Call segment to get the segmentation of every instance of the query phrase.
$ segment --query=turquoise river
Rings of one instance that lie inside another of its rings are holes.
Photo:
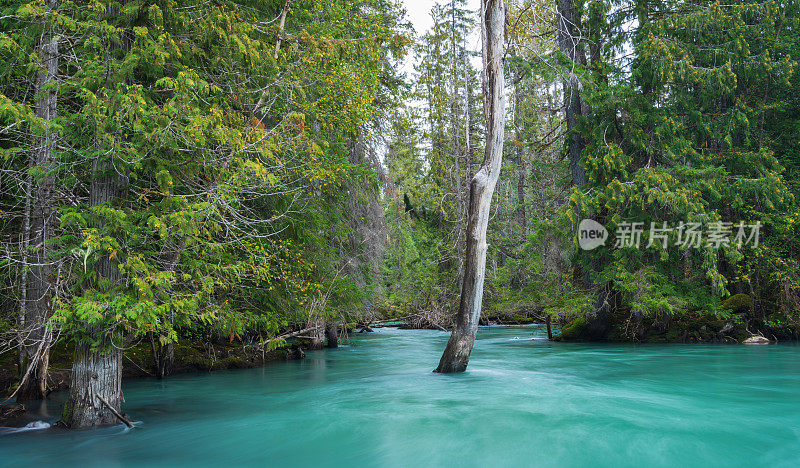
[[[142,423],[131,431],[118,427],[86,431],[27,430],[21,433],[0,429],[0,466],[58,465],[63,466],[236,466],[245,465],[321,467],[334,466],[441,466],[800,466],[800,346],[789,344],[758,346],[730,345],[677,345],[564,344],[548,342],[539,327],[481,327],[468,372],[458,375],[432,374],[448,335],[440,331],[381,329],[372,334],[354,334],[349,344],[338,349],[309,352],[306,360],[272,364],[264,368],[173,376],[161,381],[145,379],[124,382],[125,412]],[[40,419],[49,423],[57,420],[61,394],[40,410]]]

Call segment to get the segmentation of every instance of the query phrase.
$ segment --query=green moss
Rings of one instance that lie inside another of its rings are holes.
[[[206,355],[197,349],[180,343],[175,346],[174,350],[175,362],[180,365],[199,370],[212,370],[212,361],[209,356]]]
[[[562,328],[561,333],[554,339],[557,341],[567,341],[579,339],[583,336],[584,330],[587,324],[586,317],[580,316],[575,319],[569,324]]]
[[[237,356],[230,356],[219,360],[214,363],[214,369],[232,369],[247,368],[252,367],[249,362],[245,359],[241,357]]]
[[[674,323],[668,327],[667,331],[664,336],[665,342],[678,342],[682,340],[682,336],[685,330],[685,329]]]
[[[743,312],[747,312],[751,307],[752,303],[752,299],[749,295],[745,294],[737,294],[731,296],[723,301],[721,305],[723,309],[739,313]]]

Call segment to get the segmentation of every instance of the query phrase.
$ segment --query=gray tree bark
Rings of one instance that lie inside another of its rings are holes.
[[[121,413],[120,409],[122,396],[121,387],[121,362],[122,356],[121,349],[113,347],[106,352],[94,352],[87,346],[82,346],[77,350],[75,363],[73,365],[69,396],[61,417],[61,422],[71,428],[85,428],[115,424],[120,421],[109,408],[101,402],[100,397],[110,404],[116,411]]]
[[[112,344],[112,334],[99,330],[89,330],[97,334],[106,333],[99,349],[92,349],[87,343],[80,343],[76,351],[76,357],[73,365],[69,395],[62,414],[61,422],[72,428],[85,428],[113,424],[118,421],[115,415],[98,397],[102,397],[115,410],[121,413],[122,390],[121,392],[122,354],[120,349]],[[110,161],[95,161],[95,175],[90,186],[90,205],[94,206],[109,202],[119,197],[125,181],[117,175]],[[112,288],[121,281],[121,275],[114,261],[105,252],[95,267],[98,285],[107,280],[108,287]]]
[[[51,314],[54,292],[52,266],[48,242],[53,237],[54,229],[58,222],[56,215],[54,177],[51,173],[55,162],[54,134],[48,130],[35,137],[31,164],[40,172],[30,180],[26,204],[29,208],[25,248],[26,261],[22,268],[28,268],[23,276],[24,286],[24,320],[22,320],[23,354],[24,367],[30,367],[23,375],[23,379],[17,392],[17,401],[41,399],[46,397],[49,356],[52,334],[46,327]],[[46,25],[38,46],[42,57],[42,66],[36,78],[35,87],[36,104],[35,111],[38,118],[47,121],[55,119],[57,115],[58,95],[56,83],[59,61],[59,51],[58,34],[53,31],[54,26]],[[57,7],[57,0],[48,0],[47,6],[51,11]]]
[[[502,160],[505,119],[504,73],[503,69],[505,49],[505,0],[481,0],[481,26],[483,50],[483,97],[486,120],[486,135],[485,158],[481,168],[471,180],[466,238],[465,270],[456,324],[435,372],[444,373],[463,372],[467,367],[476,336],[481,311],[487,250],[486,236],[492,196],[499,177]]]
[[[572,63],[573,67],[564,79],[564,93],[565,115],[567,126],[568,150],[569,161],[573,185],[581,186],[586,183],[585,171],[580,162],[580,157],[585,145],[583,139],[576,129],[578,125],[578,118],[582,116],[585,105],[580,95],[580,81],[574,73],[574,66],[586,66],[586,58],[580,32],[580,19],[576,12],[573,0],[556,0],[557,15],[558,43],[560,51],[566,55]]]

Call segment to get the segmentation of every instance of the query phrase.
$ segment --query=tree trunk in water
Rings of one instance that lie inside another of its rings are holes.
[[[121,388],[122,354],[119,348],[113,346],[111,334],[103,336],[101,348],[93,349],[86,343],[79,343],[76,353],[76,359],[73,365],[69,396],[62,413],[62,422],[67,426],[73,428],[93,427],[116,423],[117,419],[113,414],[95,395],[99,395],[117,411],[121,413]],[[119,197],[126,181],[118,175],[110,160],[95,160],[95,170],[90,189],[90,205],[94,206],[109,202]],[[108,287],[112,288],[121,281],[121,275],[117,267],[108,254],[102,254],[95,268],[99,285],[103,279],[108,280]],[[97,333],[105,333],[98,330],[88,330]]]
[[[53,297],[51,260],[49,256],[49,240],[53,237],[54,227],[58,222],[56,218],[54,176],[48,174],[43,177],[39,175],[29,183],[28,202],[28,223],[26,236],[27,260],[22,268],[29,267],[24,276],[24,318],[21,331],[24,345],[23,362],[28,369],[23,371],[23,379],[17,393],[17,401],[46,398],[49,355],[52,335],[46,326],[51,314]],[[57,118],[58,95],[55,86],[59,63],[59,54],[58,34],[50,30],[54,26],[46,26],[39,47],[42,57],[42,68],[35,79],[36,116],[46,122]],[[35,136],[32,165],[46,173],[52,172],[54,161],[54,134],[48,130],[44,134]],[[49,0],[46,6],[51,10],[57,6],[57,1]]]
[[[338,332],[339,324],[335,322],[327,322],[325,330],[325,334],[328,348],[338,348]]]
[[[121,388],[122,354],[119,348],[113,346],[111,335],[105,335],[101,348],[93,349],[86,343],[79,343],[76,353],[76,359],[73,365],[69,396],[64,408],[61,421],[67,426],[73,428],[84,428],[113,424],[118,421],[114,414],[97,398],[98,394],[117,411],[121,413]],[[92,181],[90,191],[90,205],[95,206],[108,202],[119,196],[123,181],[115,175],[111,163],[96,161],[96,174]],[[112,261],[108,254],[103,254],[95,268],[99,280],[108,279],[111,288],[118,283],[122,277],[117,267]]]
[[[119,422],[116,416],[101,401],[98,395],[119,412],[122,398],[121,383],[122,372],[121,359],[122,354],[119,348],[112,348],[105,353],[95,352],[86,346],[80,346],[77,352],[76,359],[73,365],[69,396],[60,421],[69,428],[87,428],[115,424]]]
[[[79,343],[76,350],[76,359],[73,365],[69,396],[62,413],[62,423],[71,428],[82,428],[106,425],[118,422],[114,412],[121,413],[122,394],[121,389],[122,355],[121,349],[113,343],[113,333],[103,329],[102,323],[87,330],[93,336],[100,339],[100,346],[92,348],[85,340]],[[89,206],[96,206],[108,203],[120,198],[124,195],[128,179],[122,168],[115,167],[114,150],[97,156],[93,163],[93,170],[89,196]],[[111,253],[103,253],[94,268],[96,275],[95,287],[110,291],[122,282],[122,276]],[[121,48],[130,49],[131,42],[126,42],[124,33],[121,37],[122,42],[112,42],[109,47],[108,62],[112,60],[113,52]],[[105,85],[106,89],[115,89],[117,76],[112,72],[112,63],[107,63],[108,71]],[[114,21],[121,11],[119,6],[109,7],[107,12],[109,19]],[[108,403],[110,409],[99,400],[98,395]],[[98,224],[101,229],[105,226],[102,218]],[[125,5],[125,0],[119,3]]]
[[[95,349],[85,343],[79,343],[76,353],[76,359],[73,365],[69,396],[64,408],[61,420],[68,428],[83,428],[114,424],[118,421],[112,412],[96,397],[99,395],[120,414],[122,397],[121,388],[122,354],[120,348],[113,347],[111,335],[105,335],[101,348]],[[118,197],[123,182],[113,173],[112,164],[98,162],[95,164],[96,174],[91,184],[90,193],[90,205],[94,206],[108,202]],[[96,266],[98,280],[108,279],[111,288],[121,280],[120,272],[107,254],[103,254]]]
[[[466,370],[476,336],[481,310],[487,250],[486,237],[492,196],[499,177],[502,159],[505,117],[504,75],[503,68],[504,56],[505,4],[504,0],[481,0],[481,26],[483,49],[483,86],[484,108],[487,123],[485,157],[482,167],[472,179],[470,186],[466,247],[465,272],[456,324],[435,372],[444,373],[461,372]]]

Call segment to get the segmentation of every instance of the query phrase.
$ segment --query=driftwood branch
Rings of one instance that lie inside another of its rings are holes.
[[[275,337],[271,339],[267,342],[267,346],[268,346],[277,341],[292,338],[302,337],[302,335],[306,333],[316,329],[318,327],[314,326],[312,327],[308,327],[298,331],[286,333]]]
[[[106,407],[116,417],[129,428],[133,428],[134,427],[132,423],[115,409],[102,397],[97,393],[95,395]]]
[[[269,341],[272,341],[270,342],[277,340],[297,337],[307,332],[314,330],[319,327],[314,326],[312,327],[308,327],[298,331],[283,334],[276,337]]]

